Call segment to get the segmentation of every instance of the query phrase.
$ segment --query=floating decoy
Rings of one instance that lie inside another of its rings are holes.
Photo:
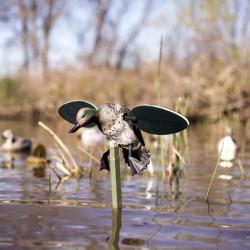
[[[166,135],[162,135],[161,138],[162,145],[159,145],[159,140],[157,135],[153,135],[151,139],[152,140],[152,144],[153,148],[157,149],[160,146],[167,147],[170,141],[170,136]]]
[[[80,101],[76,100],[65,103],[58,110],[59,114],[66,120],[74,125],[68,132],[72,133],[77,131],[80,127],[92,127],[96,125],[102,133],[106,136],[109,141],[114,141],[118,146],[122,148],[123,154],[125,161],[130,167],[132,175],[136,174],[140,175],[145,168],[150,164],[150,155],[149,151],[146,147],[140,129],[148,133],[161,135],[175,133],[180,131],[188,127],[189,123],[187,119],[179,114],[173,111],[156,106],[148,105],[140,105],[135,107],[131,110],[118,104],[110,103],[103,104],[98,108],[94,105],[86,101]],[[103,155],[101,159],[101,165],[100,170],[104,169],[109,170],[109,149]]]
[[[103,136],[101,132],[96,129],[97,128],[91,127],[93,128],[83,129],[83,130],[80,135],[80,137],[81,143],[84,148],[91,148],[89,147],[93,146],[97,145],[101,143],[103,139]]]
[[[32,153],[28,158],[27,156],[27,161],[28,165],[34,168],[41,168],[45,167],[46,161],[47,161],[46,158],[47,154],[46,149],[43,144],[38,144],[34,149]]]
[[[15,152],[22,152],[26,151],[26,152],[31,150],[32,144],[31,140],[18,137],[14,136],[13,132],[9,129],[4,131],[3,130],[2,137],[5,141],[0,147],[0,150],[4,151]]]
[[[237,146],[236,141],[233,139],[232,134],[232,130],[231,128],[227,128],[226,131],[226,136],[220,139],[217,145],[218,154],[220,154],[220,160],[223,161],[230,162],[234,160],[236,156]]]

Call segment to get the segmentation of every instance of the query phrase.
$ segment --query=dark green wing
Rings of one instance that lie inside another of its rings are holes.
[[[136,127],[148,133],[160,135],[176,133],[183,130],[189,126],[189,121],[183,116],[178,113],[171,110],[156,106],[150,105],[141,105],[134,107],[128,115],[131,119]]]
[[[72,101],[70,101],[64,104],[60,107],[59,106],[58,112],[62,118],[69,122],[73,124],[76,124],[76,116],[79,109],[84,108],[90,108],[97,109],[97,107],[91,103],[86,101],[76,100]],[[85,126],[83,127],[92,127],[96,125],[95,123],[91,123]]]

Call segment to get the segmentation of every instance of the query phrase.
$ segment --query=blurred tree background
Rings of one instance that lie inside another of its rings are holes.
[[[0,22],[1,32],[0,51],[1,73],[0,92],[0,117],[7,117],[11,114],[33,114],[41,111],[48,116],[54,115],[57,108],[61,103],[70,99],[86,99],[97,104],[114,101],[131,106],[141,103],[156,104],[157,91],[161,91],[161,105],[172,108],[176,99],[181,96],[187,98],[189,106],[188,117],[193,120],[208,119],[216,120],[223,115],[239,114],[241,120],[245,123],[250,115],[250,0],[76,0],[0,0]],[[161,36],[163,40],[163,54],[160,90],[155,88],[155,81],[157,73],[157,63]]]

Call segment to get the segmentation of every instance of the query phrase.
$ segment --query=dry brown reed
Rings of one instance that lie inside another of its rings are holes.
[[[50,157],[48,161],[51,164],[48,164],[49,167],[58,178],[60,183],[60,184],[68,178],[64,177],[78,176],[82,174],[82,169],[78,166],[66,145],[64,143],[55,132],[54,132],[46,125],[43,122],[39,121],[38,124],[40,126],[52,136],[54,140],[54,143],[57,149],[58,150],[53,152],[55,153]],[[61,176],[58,172],[58,171],[62,172],[65,176]],[[49,185],[51,190],[51,180]],[[53,161],[55,161],[55,164],[52,164]]]
[[[156,86],[154,67],[150,66],[142,65],[138,71],[121,70],[118,75],[112,68],[91,68],[83,70],[79,70],[71,68],[60,71],[50,71],[49,82],[39,92],[35,91],[38,85],[44,86],[37,75],[17,75],[13,78],[17,80],[23,91],[24,98],[22,104],[22,110],[37,114],[54,119],[54,111],[60,104],[70,99],[86,99],[98,105],[107,102],[118,102],[132,107],[141,103],[148,103],[157,104],[157,99],[153,90]],[[176,99],[180,96],[187,97],[189,101],[187,116],[192,120],[208,119],[218,121],[218,112],[224,116],[233,112],[241,114],[240,118],[244,121],[250,117],[249,101],[250,91],[249,85],[250,77],[248,66],[235,63],[219,64],[216,69],[210,69],[207,65],[207,59],[202,57],[196,57],[189,66],[189,70],[180,70],[172,67],[171,64],[166,65],[162,61],[160,83],[160,93],[161,105],[166,107],[173,108]],[[16,106],[14,104],[5,106],[0,111],[0,116],[23,113],[18,108],[16,112],[13,110]],[[72,89],[72,82],[75,84]],[[29,104],[34,102],[34,106]]]
[[[71,161],[72,165],[68,165],[70,166],[74,166],[70,168],[72,169],[70,170],[75,171],[79,168],[72,155],[67,147],[63,142],[48,126],[43,123],[44,122],[39,121],[38,124],[40,126],[50,134],[51,134],[55,141],[58,145],[68,156]]]

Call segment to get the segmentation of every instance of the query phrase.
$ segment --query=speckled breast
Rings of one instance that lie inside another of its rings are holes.
[[[102,130],[102,132],[106,135],[109,140],[113,140],[117,143],[121,145],[127,145],[132,143],[136,141],[136,137],[133,131],[129,125],[123,118],[124,113],[130,112],[129,111],[129,109],[120,105],[116,104],[105,104],[100,107],[99,116],[99,120],[101,124]]]

